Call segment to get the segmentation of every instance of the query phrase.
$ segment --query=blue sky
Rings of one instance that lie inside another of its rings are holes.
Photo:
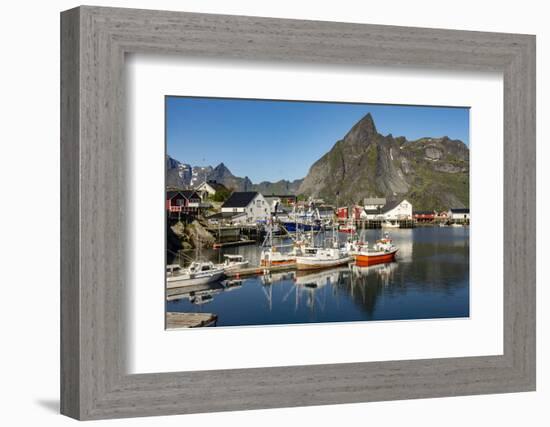
[[[461,108],[307,102],[177,97],[166,97],[166,133],[167,153],[177,160],[195,166],[210,165],[215,166],[222,162],[237,176],[248,176],[253,182],[301,179],[308,173],[309,167],[346,134],[357,121],[370,112],[379,133],[405,137],[410,140],[426,136],[431,137],[448,136],[452,139],[459,139],[469,145],[469,108]]]

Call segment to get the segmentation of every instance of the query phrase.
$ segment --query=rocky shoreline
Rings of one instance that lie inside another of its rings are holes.
[[[178,254],[179,251],[187,251],[199,248],[211,248],[215,242],[215,238],[206,228],[204,224],[199,219],[195,219],[194,221],[188,224],[181,221],[167,224],[167,244],[168,254],[174,257]]]

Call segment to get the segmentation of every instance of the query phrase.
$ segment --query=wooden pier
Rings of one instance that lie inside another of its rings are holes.
[[[229,247],[247,245],[254,244],[258,242],[255,240],[246,239],[244,240],[233,241],[227,242],[218,242],[214,243],[213,248],[217,249],[225,247]]]
[[[210,313],[193,313],[171,312],[166,312],[166,328],[170,330],[176,329],[189,328],[203,327],[210,326],[215,326],[217,321],[217,315]]]
[[[296,270],[296,264],[288,264],[286,265],[258,266],[239,269],[227,271],[225,274],[227,278],[237,278],[245,276],[260,275],[267,274],[273,272],[280,272],[285,271]]]

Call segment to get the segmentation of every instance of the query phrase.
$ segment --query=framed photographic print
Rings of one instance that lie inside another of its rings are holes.
[[[194,326],[231,326],[381,320],[469,317],[469,108],[267,100],[204,98],[167,96],[165,106],[167,155],[166,185],[167,229],[167,328]]]
[[[61,389],[62,413],[77,419],[93,419],[265,408],[535,390],[535,41],[534,36],[108,8],[82,7],[62,12],[62,143],[62,368]]]

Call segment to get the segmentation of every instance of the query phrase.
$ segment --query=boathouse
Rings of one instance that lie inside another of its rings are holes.
[[[198,193],[192,190],[181,190],[177,191],[166,191],[166,208],[168,212],[175,213],[197,213],[201,205],[201,199]]]
[[[264,221],[270,216],[270,207],[267,202],[261,194],[257,192],[234,192],[224,203],[221,208],[221,213],[244,213],[245,215],[236,216],[236,220],[240,222],[253,223],[260,221]]]

